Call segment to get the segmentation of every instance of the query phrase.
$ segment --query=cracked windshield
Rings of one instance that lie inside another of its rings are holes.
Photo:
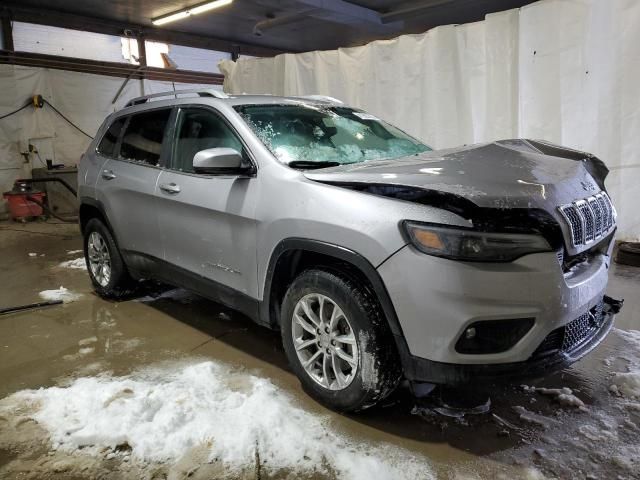
[[[293,168],[322,168],[375,160],[400,158],[431,150],[431,148],[370,114],[345,107],[302,104],[298,105],[245,105],[235,107],[244,119],[270,151],[282,162]]]

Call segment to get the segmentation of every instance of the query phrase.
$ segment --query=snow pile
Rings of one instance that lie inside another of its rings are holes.
[[[78,293],[73,292],[62,286],[60,286],[60,289],[46,290],[39,292],[39,296],[43,299],[49,301],[54,301],[61,300],[66,303],[74,301],[80,298],[82,295]]]
[[[86,267],[86,262],[84,257],[80,257],[75,259],[61,262],[58,267],[76,269],[80,269],[84,270],[88,267]]]
[[[71,450],[82,448],[81,452],[98,455],[103,447],[130,446],[132,459],[155,462],[175,462],[195,448],[207,448],[209,461],[220,461],[232,474],[254,466],[258,458],[264,470],[306,473],[324,471],[346,479],[418,479],[433,478],[429,465],[404,450],[389,446],[377,447],[355,443],[327,426],[327,417],[314,415],[294,405],[290,398],[268,380],[237,371],[212,361],[184,366],[144,370],[122,377],[88,377],[77,379],[66,387],[56,387],[18,392],[0,403],[17,407],[26,403],[39,407],[31,417],[49,431],[52,443],[60,449]]]
[[[616,373],[613,378],[613,383],[609,389],[614,393],[629,398],[636,398],[640,399],[640,371],[635,371],[624,373]]]
[[[63,360],[68,361],[77,360],[95,351],[95,347],[93,346],[98,340],[96,336],[94,336],[79,340],[77,345],[80,347],[77,353],[73,354],[67,354],[63,356]]]
[[[544,395],[553,397],[555,401],[564,406],[568,406],[575,407],[582,411],[588,411],[588,410],[583,401],[573,394],[573,390],[567,387],[557,388],[536,387],[523,385],[522,387],[525,392],[535,393],[536,392]]]
[[[531,411],[522,406],[512,406],[513,410],[517,413],[520,419],[531,424],[537,425],[546,429],[558,424],[558,420]]]
[[[85,338],[78,341],[78,345],[82,347],[82,346],[86,346],[97,342],[98,340],[96,336],[92,336],[92,337]]]
[[[636,330],[632,330],[628,331],[616,329],[617,333],[632,347],[624,352],[628,363],[628,371],[614,373],[610,390],[613,393],[631,399],[640,399],[640,331]]]

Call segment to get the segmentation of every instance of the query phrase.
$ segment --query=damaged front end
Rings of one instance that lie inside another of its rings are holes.
[[[425,382],[455,386],[477,383],[499,383],[545,376],[552,372],[569,366],[585,356],[603,341],[613,326],[614,317],[622,308],[623,300],[616,300],[605,295],[599,304],[566,325],[552,331],[544,340],[528,360],[521,362],[490,364],[453,364],[434,361],[410,355],[402,359],[406,377],[410,380],[419,383]]]
[[[321,182],[369,194],[416,203],[449,211],[469,221],[470,229],[477,232],[515,234],[534,234],[542,236],[555,253],[564,274],[571,274],[581,265],[587,263],[598,255],[608,255],[616,229],[612,227],[605,236],[600,235],[590,244],[589,248],[576,253],[565,247],[562,227],[557,217],[541,208],[493,208],[481,207],[469,200],[456,194],[410,186],[387,184],[348,182]]]
[[[616,227],[616,212],[603,186],[608,169],[594,156],[539,141],[509,140],[494,143],[419,154],[409,158],[342,166],[304,173],[310,180],[366,194],[446,210],[465,220],[454,226],[408,218],[399,225],[409,246],[379,268],[384,281],[404,275],[409,283],[389,286],[409,347],[400,353],[405,374],[410,381],[452,384],[536,376],[570,365],[596,347],[608,334],[622,303],[605,295],[608,270]],[[429,330],[429,341],[419,340],[432,316],[440,324]],[[454,262],[433,261],[433,257],[446,258]]]
[[[590,154],[558,146],[544,141],[524,140],[504,140],[498,142],[443,151],[426,152],[410,158],[352,166],[346,165],[306,174],[307,178],[318,182],[364,193],[433,207],[449,211],[467,220],[472,231],[511,234],[534,234],[542,236],[556,255],[564,274],[571,274],[575,267],[591,260],[597,255],[609,255],[616,227],[615,223],[616,211],[604,188],[604,183],[608,170],[602,161]]]

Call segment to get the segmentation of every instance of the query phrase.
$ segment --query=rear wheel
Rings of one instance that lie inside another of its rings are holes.
[[[390,333],[383,315],[373,293],[366,287],[350,276],[341,272],[312,269],[304,272],[296,278],[288,290],[283,301],[281,325],[283,344],[290,364],[308,393],[322,403],[333,409],[341,411],[358,411],[374,405],[394,390],[400,378],[399,362],[395,346],[389,341]]]
[[[121,255],[110,231],[98,218],[92,218],[87,224],[84,230],[84,245],[85,259],[89,275],[95,291],[102,297],[114,299],[123,298],[132,294],[135,289],[135,282],[129,275]]]

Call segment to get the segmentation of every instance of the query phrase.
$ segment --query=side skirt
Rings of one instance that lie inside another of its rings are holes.
[[[161,259],[135,251],[123,250],[122,254],[131,275],[139,279],[152,279],[192,291],[204,297],[238,311],[247,316],[256,323],[263,325],[260,321],[259,311],[261,302],[245,294],[220,283],[202,276]]]

